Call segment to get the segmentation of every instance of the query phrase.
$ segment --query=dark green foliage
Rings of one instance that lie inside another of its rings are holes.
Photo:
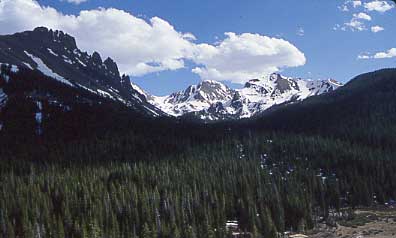
[[[89,142],[80,145],[84,150],[74,150],[74,160],[67,162],[75,145],[65,146],[61,151],[57,145],[58,161],[44,160],[40,163],[20,160],[15,156],[16,161],[1,160],[0,215],[0,233],[10,237],[12,233],[22,237],[30,237],[39,233],[46,236],[63,237],[226,237],[225,225],[227,220],[238,220],[241,230],[253,232],[256,237],[275,237],[277,233],[286,230],[300,230],[312,228],[317,217],[326,217],[330,211],[336,211],[342,207],[374,204],[373,194],[386,200],[396,197],[396,161],[392,160],[392,154],[351,143],[314,137],[277,135],[257,136],[241,139],[231,137],[206,145],[188,147],[179,153],[150,161],[118,162],[110,157],[108,161],[91,161],[86,155],[97,153],[98,147]],[[123,138],[119,140],[102,139],[94,143],[107,148],[107,144],[122,143]],[[123,151],[112,151],[115,158]],[[29,156],[30,151],[24,151],[24,155]],[[135,161],[131,153],[130,158]]]
[[[271,130],[282,130],[282,131],[308,134],[316,134],[336,137],[369,145],[375,148],[391,149],[396,147],[396,141],[394,137],[396,130],[396,69],[385,69],[361,75],[353,79],[343,87],[333,92],[315,97],[309,98],[300,103],[275,109],[262,117],[254,121],[248,121],[247,127],[251,127],[253,122],[257,128]]]
[[[249,232],[254,237],[276,237],[278,233],[288,230],[303,231],[329,218],[330,214],[343,209],[384,203],[396,197],[395,124],[395,70],[386,70],[358,77],[331,97],[312,98],[303,103],[281,109],[261,119],[240,123],[200,124],[181,120],[151,119],[129,111],[124,107],[105,100],[100,106],[88,102],[98,100],[87,95],[88,104],[72,104],[74,110],[63,111],[44,102],[43,113],[52,115],[43,119],[44,134],[36,136],[34,117],[36,106],[27,95],[17,93],[22,87],[30,87],[28,82],[7,84],[6,89],[14,93],[0,118],[6,124],[0,138],[0,237],[141,237],[192,237],[228,237],[231,231],[226,228],[226,221],[237,220],[241,232]],[[62,101],[68,102],[68,95],[81,94],[71,89],[62,89]],[[47,90],[61,90],[44,80],[41,86]]]

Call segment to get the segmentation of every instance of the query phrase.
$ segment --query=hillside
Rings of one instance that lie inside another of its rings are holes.
[[[384,69],[377,71],[357,76],[340,89],[325,95],[309,98],[305,101],[293,104],[286,107],[279,107],[267,112],[260,118],[254,121],[257,127],[288,132],[301,133],[311,133],[323,135],[336,135],[349,140],[370,144],[377,148],[392,148],[395,144],[394,136],[396,129],[396,101],[394,100],[396,93],[396,69]]]
[[[357,207],[387,206],[396,199],[395,120],[396,69],[386,69],[361,75],[336,90],[314,91],[306,100],[288,100],[250,119],[222,121],[209,123],[187,117],[176,118],[165,116],[149,103],[148,95],[134,84],[122,82],[123,76],[103,77],[116,69],[107,70],[94,66],[87,71],[76,67],[78,57],[70,59],[73,63],[66,62],[53,54],[61,55],[59,49],[41,50],[14,45],[3,39],[3,44],[12,45],[14,53],[2,57],[0,84],[0,237],[142,237],[185,238],[209,237],[229,238],[238,233],[250,237],[276,238],[287,232],[304,232],[321,226],[330,227],[335,223],[335,214],[339,214],[337,222],[348,224],[354,221],[351,210]],[[173,94],[174,103],[181,103],[189,109],[195,100],[216,100],[228,97],[230,90],[215,82],[205,81],[199,86],[189,88],[188,93]],[[285,95],[280,91],[295,93],[296,84],[282,84],[293,80],[279,76],[275,96]],[[23,34],[58,36],[63,35],[39,28]],[[261,91],[260,82],[253,80],[248,88]],[[100,62],[97,53],[86,57],[88,61]]]

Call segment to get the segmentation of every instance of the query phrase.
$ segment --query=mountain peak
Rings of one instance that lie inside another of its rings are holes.
[[[36,27],[33,31],[33,32],[37,32],[48,33],[49,31],[49,29],[43,26],[39,26],[41,27]]]
[[[109,57],[103,62],[104,64],[110,72],[111,72],[115,75],[119,75],[119,72],[117,64]]]
[[[119,73],[117,64],[109,57],[103,62],[99,52],[94,52],[92,56],[78,49],[75,39],[71,36],[61,31],[54,31],[45,27],[38,27],[31,31],[27,31],[10,35],[0,36],[0,64],[7,64],[22,70],[25,74],[34,73],[48,81],[58,81],[53,86],[53,88],[69,87],[80,92],[84,90],[84,93],[75,98],[75,102],[94,103],[90,100],[82,98],[91,93],[90,97],[98,97],[97,103],[100,103],[104,97],[112,101],[121,103],[126,106],[135,108],[145,113],[155,115],[159,115],[162,113],[156,108],[148,103],[144,96],[130,86],[130,78],[126,76],[121,77]],[[46,98],[49,94],[44,94],[39,97]],[[60,98],[57,101],[61,102]]]
[[[209,84],[218,85],[223,84],[221,82],[213,80],[203,80],[199,83],[202,84]]]
[[[283,78],[286,78],[281,75],[282,74],[277,73],[273,73],[269,76],[269,80],[272,81],[276,81]]]
[[[334,79],[330,78],[327,80],[330,84],[332,84],[339,87],[342,86],[343,86],[343,84]]]
[[[288,79],[288,78],[278,73],[273,73],[268,76],[261,77],[259,78],[251,79],[247,82],[245,84],[245,88],[246,88],[259,85],[261,86],[276,83],[283,83],[281,82]]]
[[[101,57],[99,53],[95,51],[95,53],[94,51],[91,58],[91,62],[97,65],[102,65],[103,62]]]
[[[45,40],[54,42],[59,43],[63,45],[68,49],[72,50],[77,49],[77,46],[75,38],[63,32],[58,30],[54,31],[45,27],[38,27],[33,30],[33,31],[29,32],[29,31],[23,33],[37,40]]]
[[[149,101],[170,115],[180,116],[184,114],[193,113],[203,119],[213,120],[220,119],[234,119],[250,117],[259,114],[273,106],[281,104],[286,104],[302,100],[308,97],[325,93],[332,91],[338,88],[341,84],[334,80],[308,80],[297,78],[285,77],[278,73],[274,73],[267,76],[250,80],[246,82],[244,88],[235,90],[229,88],[220,82],[209,80],[202,81],[197,85],[191,85],[186,90],[163,97],[157,97],[153,96]]]
[[[193,112],[197,112],[205,109],[210,107],[212,103],[217,102],[224,102],[231,99],[234,91],[222,83],[217,81],[211,80],[203,80],[199,84],[188,86],[185,90],[174,93],[168,96],[163,97],[159,97],[151,96],[149,100],[152,104],[158,107],[166,113],[176,116],[180,116],[186,113]]]

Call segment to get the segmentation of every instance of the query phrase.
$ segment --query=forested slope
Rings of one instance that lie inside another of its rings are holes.
[[[396,166],[394,140],[395,83],[395,70],[384,70],[357,77],[341,90],[297,104],[275,110],[262,118],[239,123],[231,122],[208,124],[165,118],[152,119],[131,113],[122,106],[115,106],[110,102],[103,101],[100,107],[85,104],[77,105],[78,110],[54,112],[42,123],[44,134],[37,134],[33,111],[20,100],[15,100],[16,108],[7,108],[16,113],[24,113],[32,120],[30,133],[13,133],[24,125],[21,120],[0,136],[1,149],[0,154],[0,237],[208,237],[227,237],[226,221],[237,220],[240,230],[248,232],[255,237],[275,237],[278,233],[290,230],[301,231],[314,227],[318,222],[330,222],[332,212],[355,207],[382,204],[396,197]]]
[[[299,103],[290,106],[274,108],[255,121],[257,128],[265,128],[265,129],[308,134],[315,134],[340,137],[348,140],[352,140],[357,143],[364,143],[372,146],[376,148],[395,148],[396,116],[396,69],[385,69],[360,75],[353,79],[344,86],[335,91],[328,94],[310,98]],[[252,121],[247,121],[248,127],[251,126]]]

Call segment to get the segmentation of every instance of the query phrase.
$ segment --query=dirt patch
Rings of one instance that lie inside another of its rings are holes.
[[[356,215],[354,219],[349,221],[342,221],[338,223],[336,228],[326,228],[325,226],[319,227],[316,231],[312,231],[309,237],[316,238],[396,238],[396,209],[380,210],[376,210],[366,209],[364,210],[359,210],[355,212]]]

